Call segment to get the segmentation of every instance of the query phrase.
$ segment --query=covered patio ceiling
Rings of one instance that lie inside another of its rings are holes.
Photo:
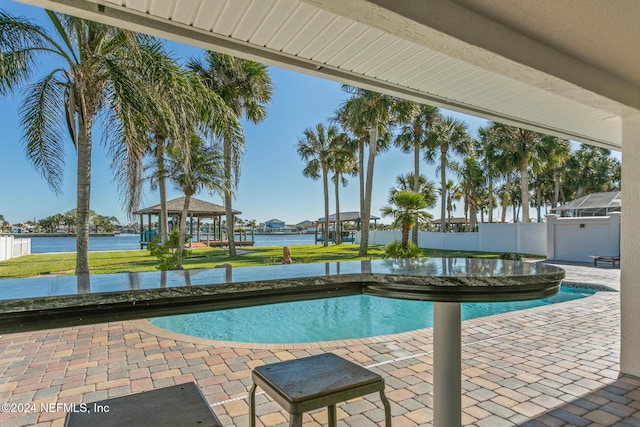
[[[242,57],[494,120],[609,148],[621,149],[621,118],[640,109],[640,56],[637,42],[640,38],[640,4],[634,0],[617,0],[613,8],[610,2],[599,0],[430,0],[403,2],[391,0],[191,0],[19,0],[38,6],[112,24],[172,40]]]

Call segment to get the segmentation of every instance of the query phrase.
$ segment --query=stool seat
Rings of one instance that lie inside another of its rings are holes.
[[[327,406],[329,411],[329,426],[335,426],[336,422],[335,404],[341,402],[375,392],[379,392],[385,409],[386,426],[390,427],[390,409],[388,401],[384,394],[384,380],[380,375],[331,353],[318,355],[256,367],[252,373],[253,385],[249,396],[250,402],[250,426],[255,427],[255,390],[258,385],[291,415],[290,426],[297,427],[302,425],[302,413],[322,407]]]
[[[65,427],[78,427],[82,426],[103,427],[128,426],[145,427],[155,427],[159,426],[168,427],[222,427],[222,425],[211,409],[195,383],[191,382],[183,384],[86,404],[86,411],[70,412],[66,414]]]

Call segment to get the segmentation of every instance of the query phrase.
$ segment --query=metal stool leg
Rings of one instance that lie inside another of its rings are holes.
[[[390,427],[392,426],[391,421],[391,414],[390,405],[388,400],[385,395],[383,390],[381,390],[380,393],[380,397],[384,407],[385,417],[385,425],[386,427]]]
[[[303,414],[301,413],[291,413],[290,416],[290,427],[302,427]]]
[[[336,427],[337,425],[337,421],[336,406],[335,404],[333,405],[329,405],[327,409],[328,411],[328,427]]]
[[[256,384],[253,384],[250,390],[249,397],[249,407],[250,411],[249,416],[249,423],[250,427],[255,427],[255,393],[257,386]]]

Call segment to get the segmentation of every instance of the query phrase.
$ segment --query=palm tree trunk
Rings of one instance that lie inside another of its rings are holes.
[[[506,216],[507,208],[509,204],[511,188],[511,179],[512,177],[510,173],[507,176],[506,181],[505,188],[502,199],[502,207],[501,222],[504,223],[506,222]]]
[[[529,215],[529,199],[528,176],[528,161],[526,157],[520,162],[520,173],[521,193],[522,215],[522,222],[527,223],[530,221]]]
[[[322,169],[323,190],[324,194],[324,211],[325,213],[323,231],[323,246],[327,247],[329,243],[329,194],[328,185],[327,168],[323,164]]]
[[[185,237],[186,224],[186,220],[188,213],[189,206],[190,202],[191,194],[185,191],[185,198],[181,215],[180,219],[179,232],[179,237],[177,251],[177,262],[176,269],[183,269],[182,262],[183,264],[183,257]]]
[[[420,142],[419,140],[414,143],[414,176],[413,191],[417,193],[420,191],[419,177],[420,155]],[[412,241],[417,247],[418,243],[419,223],[420,216],[416,214],[412,237]]]
[[[79,128],[77,154],[77,182],[76,237],[76,264],[75,275],[82,275],[89,274],[88,252],[89,234],[90,190],[91,174],[91,154],[92,148],[91,121],[84,121],[81,115],[79,115]]]
[[[156,155],[158,179],[158,187],[160,199],[160,212],[158,240],[160,245],[164,245],[168,240],[169,233],[168,226],[168,212],[167,208],[166,185],[165,151],[165,138],[157,135],[155,139],[156,149]]]
[[[361,214],[362,228],[361,235],[361,239],[359,251],[359,256],[367,256],[368,252],[369,230],[371,211],[371,203],[374,165],[377,149],[377,145],[378,133],[377,128],[373,127],[370,131],[369,151],[366,175],[364,204]]]
[[[232,204],[232,152],[231,139],[225,134],[223,145],[223,157],[225,181],[224,200],[228,244],[229,250],[229,256],[236,256],[236,251],[234,239],[234,222]]]
[[[360,216],[362,219],[362,213],[364,209],[365,190],[365,186],[364,184],[365,180],[364,169],[364,149],[365,143],[363,138],[360,138],[358,144],[358,169],[359,185],[360,207]],[[362,225],[362,221],[361,219],[360,232]]]
[[[488,210],[488,222],[491,223],[493,222],[493,199],[494,201],[493,194],[493,176],[490,172],[488,178],[488,194],[489,198],[488,203],[489,203]],[[482,218],[483,223],[484,222],[484,218]]]
[[[447,191],[446,182],[446,152],[441,152],[440,172],[441,182],[441,218],[440,231],[445,232],[447,227],[446,214]]]
[[[334,243],[337,245],[341,245],[341,232],[342,232],[340,220],[340,212],[339,195],[339,191],[340,175],[337,171],[334,177],[335,179],[335,206],[336,210],[335,221],[336,227]]]
[[[555,170],[554,173],[554,195],[553,206],[554,208],[558,206],[559,198],[560,194],[561,180],[561,175],[559,170]]]
[[[409,233],[410,227],[406,226],[408,225],[403,224],[402,227],[402,243],[401,241],[403,251],[407,252],[408,247]]]

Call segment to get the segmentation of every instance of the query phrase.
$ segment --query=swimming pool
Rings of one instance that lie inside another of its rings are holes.
[[[433,323],[433,302],[402,300],[361,295],[275,304],[227,310],[154,318],[148,320],[154,325],[178,333],[217,340],[259,343],[300,343],[359,338],[391,334],[431,327]],[[500,303],[462,303],[462,316],[464,320],[583,298],[597,292],[591,289],[562,286],[558,295],[540,300]]]

